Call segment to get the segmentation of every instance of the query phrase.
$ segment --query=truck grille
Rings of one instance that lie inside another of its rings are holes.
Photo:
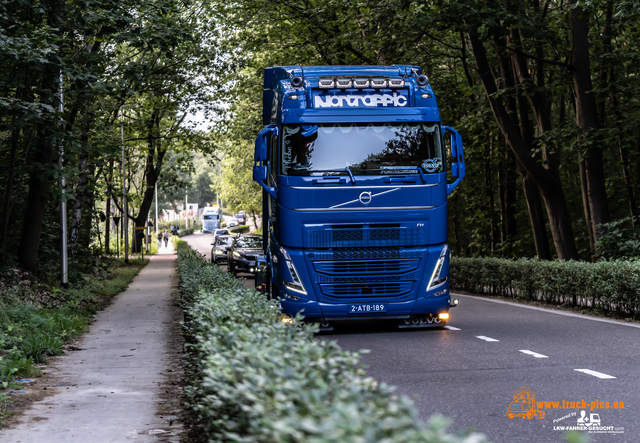
[[[306,239],[308,248],[330,248],[353,247],[384,247],[415,246],[427,244],[426,230],[422,228],[392,227],[379,228],[374,225],[360,225],[346,228],[337,226],[335,227],[321,227],[313,229],[306,230],[307,237]]]
[[[411,249],[389,248],[351,248],[345,249],[338,248],[328,251],[318,251],[308,252],[307,255],[310,260],[334,260],[338,261],[347,260],[365,260],[388,259],[403,259],[418,258],[422,257],[423,252]]]
[[[412,297],[411,291],[422,278],[422,272],[420,268],[420,259],[424,257],[426,251],[421,248],[405,248],[384,247],[380,248],[335,248],[330,250],[308,251],[306,257],[312,271],[312,280],[320,289],[318,296],[318,300],[333,303],[361,299],[367,297],[374,297],[391,301],[401,301]],[[364,235],[370,235],[373,229]]]
[[[405,273],[418,268],[418,260],[376,260],[374,261],[320,261],[314,262],[315,270],[320,273],[335,275],[358,274],[394,274]]]

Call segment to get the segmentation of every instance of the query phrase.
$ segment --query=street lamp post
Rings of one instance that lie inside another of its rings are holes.
[[[61,194],[60,209],[61,235],[62,239],[61,246],[61,283],[64,288],[68,288],[68,267],[67,244],[67,228],[65,180],[63,173],[63,158],[64,150],[63,141],[61,140],[59,144],[59,159],[58,163],[60,174],[60,182]],[[63,105],[63,79],[62,70],[60,70],[59,83],[59,110],[62,126],[63,122],[62,114],[64,110]]]
[[[125,263],[129,264],[128,253],[128,205],[127,201],[126,180],[125,157],[125,146],[124,137],[123,120],[124,116],[122,112],[121,117],[121,129],[122,151],[122,176],[123,198],[123,219],[124,227],[123,225],[124,239],[124,258]]]

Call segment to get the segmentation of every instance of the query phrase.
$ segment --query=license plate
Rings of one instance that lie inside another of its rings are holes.
[[[255,266],[255,263],[257,262],[253,261],[249,261],[248,264],[250,266]]]
[[[349,313],[361,314],[374,313],[386,312],[387,306],[385,303],[378,303],[374,304],[349,304]]]

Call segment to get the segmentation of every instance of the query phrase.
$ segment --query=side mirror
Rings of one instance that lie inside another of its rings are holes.
[[[447,195],[449,195],[457,186],[466,175],[466,170],[464,160],[464,154],[462,138],[456,130],[450,127],[442,126],[443,130],[446,132],[450,132],[450,139],[452,163],[450,167],[452,176],[456,180],[452,183],[447,185]]]
[[[265,182],[267,180],[268,172],[266,163],[268,160],[267,141],[267,137],[272,134],[278,135],[278,127],[275,125],[269,125],[261,130],[256,138],[255,147],[254,158],[253,179],[273,197],[277,198],[277,191],[275,187],[268,186]]]

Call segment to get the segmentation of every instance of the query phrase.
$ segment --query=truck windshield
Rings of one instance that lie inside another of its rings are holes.
[[[360,123],[354,124],[284,125],[282,141],[282,175],[317,175],[313,173],[332,174],[327,170],[344,170],[348,168],[355,174],[372,174],[377,175],[419,173],[417,166],[427,173],[438,173],[444,171],[444,159],[439,124],[435,123]]]

